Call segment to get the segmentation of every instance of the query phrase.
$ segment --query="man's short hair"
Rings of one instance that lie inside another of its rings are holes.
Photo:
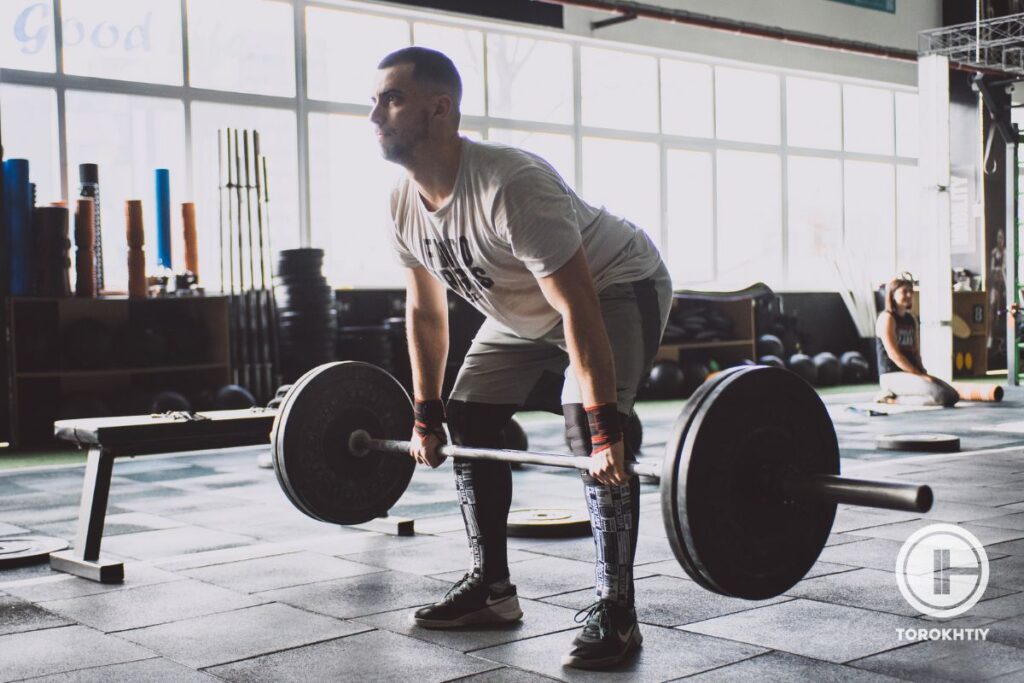
[[[462,93],[462,82],[458,70],[450,58],[441,52],[423,47],[414,46],[400,49],[389,54],[382,59],[378,65],[378,69],[384,69],[405,64],[413,64],[413,78],[416,82],[437,86],[449,93],[452,98],[456,112],[460,108]]]

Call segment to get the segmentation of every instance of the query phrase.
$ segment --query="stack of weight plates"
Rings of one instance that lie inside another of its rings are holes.
[[[275,295],[278,311],[281,371],[285,382],[292,382],[312,367],[334,360],[334,351],[337,323],[332,289],[322,275],[323,253],[321,249],[304,248],[280,251],[275,274]]]

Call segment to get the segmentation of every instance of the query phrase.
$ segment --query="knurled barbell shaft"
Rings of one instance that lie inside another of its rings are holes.
[[[785,494],[799,500],[816,500],[835,503],[924,513],[930,511],[933,501],[933,493],[929,486],[923,485],[877,481],[847,478],[836,475],[817,475],[807,478],[789,478],[782,484]]]
[[[555,453],[479,448],[454,445],[445,445],[438,448],[438,453],[447,457],[522,463],[583,470],[588,470],[593,462],[590,458]],[[350,435],[349,448],[354,455],[361,455],[372,451],[385,452],[409,453],[410,441],[378,439],[372,438],[365,430],[356,430]],[[661,465],[650,465],[627,462],[625,468],[628,474],[661,477]]]
[[[887,509],[926,512],[930,509],[933,497],[929,486],[854,479],[831,475],[816,475],[809,478],[790,478],[784,484],[785,494],[797,500],[813,500]],[[588,471],[592,463],[589,458],[555,453],[479,448],[445,444],[438,449],[439,454],[448,457],[542,465]],[[408,453],[410,441],[378,439],[372,438],[365,430],[356,430],[350,435],[349,448],[354,455],[364,455],[372,451],[383,452]],[[644,475],[657,478],[661,476],[661,466],[627,462],[625,468],[630,475]]]

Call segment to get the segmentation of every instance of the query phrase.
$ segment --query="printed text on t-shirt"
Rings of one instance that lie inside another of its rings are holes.
[[[429,267],[441,276],[450,288],[470,302],[482,299],[481,288],[485,290],[492,288],[494,282],[481,267],[473,265],[474,261],[467,237],[459,237],[457,246],[455,239],[439,239],[423,238],[423,252],[427,258]]]

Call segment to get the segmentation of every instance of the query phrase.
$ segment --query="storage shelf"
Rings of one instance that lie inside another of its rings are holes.
[[[201,364],[129,368],[118,368],[91,370],[20,372],[16,373],[17,379],[42,378],[73,378],[80,377],[87,378],[147,374],[154,374],[178,372],[190,372],[207,370],[224,369],[228,367],[226,363],[206,363]]]
[[[714,348],[725,348],[743,346],[752,346],[754,342],[750,339],[744,340],[736,340],[712,342],[697,342],[675,343],[666,343],[661,346],[664,348],[669,347],[681,350],[709,349]]]

